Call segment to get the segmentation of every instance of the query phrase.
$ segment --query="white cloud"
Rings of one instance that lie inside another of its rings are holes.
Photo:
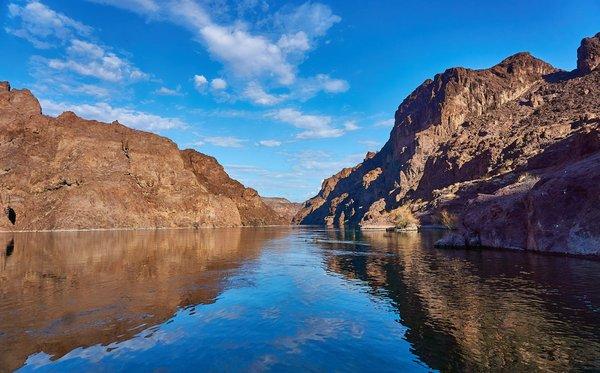
[[[373,126],[378,127],[393,127],[395,122],[395,120],[393,119],[387,119],[378,122]]]
[[[180,96],[182,95],[180,86],[178,86],[174,89],[162,86],[154,92],[158,95],[165,96]]]
[[[305,130],[295,136],[299,139],[330,138],[343,136],[345,130],[333,127],[331,117],[327,116],[310,115],[304,114],[295,109],[285,108],[267,114],[267,117],[279,120],[283,122],[291,124],[296,127]]]
[[[313,48],[317,38],[324,36],[333,25],[341,20],[328,6],[318,3],[308,2],[297,7],[285,6],[283,10],[265,18],[272,29],[262,35],[252,31],[250,24],[241,19],[225,24],[215,21],[215,16],[218,20],[220,12],[225,14],[229,11],[227,6],[220,6],[218,11],[210,8],[210,2],[198,2],[190,0],[175,0],[167,2],[143,1],[91,0],[98,2],[124,8],[153,19],[167,19],[190,30],[198,41],[204,45],[213,59],[222,63],[229,83],[233,86],[234,91],[242,91],[242,96],[258,104],[270,105],[277,101],[276,96],[270,95],[264,90],[276,87],[287,87],[291,90],[284,98],[298,98],[307,99],[320,92],[336,93],[345,92],[349,87],[347,81],[329,78],[327,75],[319,74],[296,87],[298,66],[304,59],[307,52]],[[256,0],[252,0],[237,9],[243,14],[247,9],[259,7],[264,11],[268,10],[268,4]],[[251,87],[247,93],[249,82],[259,82],[261,88]]]
[[[276,96],[268,93],[261,87],[259,83],[255,82],[250,82],[244,91],[244,96],[254,103],[257,104],[267,106],[274,105],[281,102],[286,99],[287,95],[280,95]]]
[[[109,90],[103,87],[91,84],[81,84],[71,85],[60,83],[57,85],[53,85],[53,88],[62,92],[70,94],[82,94],[95,97],[101,98],[105,98],[110,96]],[[46,90],[48,90],[46,86]]]
[[[347,91],[349,88],[349,84],[345,80],[335,79],[330,78],[328,75],[320,74],[316,77],[317,82],[321,83],[322,88],[325,92],[332,93],[338,93]]]
[[[281,145],[282,144],[280,141],[274,140],[263,140],[259,141],[259,143],[261,146],[270,147],[277,147]]]
[[[331,8],[324,4],[307,2],[293,9],[287,8],[275,14],[275,23],[289,33],[295,33],[299,31],[305,31],[308,36],[312,38],[325,35],[329,29],[336,23],[341,21],[340,17],[332,13]]]
[[[230,136],[207,136],[209,137],[204,137],[200,140],[194,143],[194,145],[201,146],[207,143],[216,146],[220,147],[233,148],[239,148],[243,147],[243,145],[247,140],[242,139]]]
[[[40,100],[41,105],[45,114],[55,116],[65,111],[73,111],[78,115],[86,119],[92,119],[108,123],[116,120],[125,125],[134,128],[147,131],[159,131],[187,127],[186,123],[177,118],[164,117],[128,108],[123,108],[113,107],[107,103],[85,104],[73,104],[60,102],[56,102],[49,100]]]
[[[205,76],[201,75],[195,75],[193,79],[194,79],[194,84],[195,88],[199,91],[203,91],[208,83],[208,81]]]
[[[102,46],[89,42],[77,39],[73,39],[67,50],[67,58],[63,59],[49,59],[47,62],[48,67],[57,70],[70,71],[83,76],[93,77],[110,82],[135,81],[147,78],[147,74],[143,73],[128,61],[118,56],[111,52],[106,51]]]
[[[224,79],[218,78],[216,78],[211,81],[211,88],[217,90],[223,90],[227,88],[227,83]]]
[[[380,146],[380,142],[373,140],[359,140],[358,143],[365,146],[370,149],[374,149]]]
[[[151,14],[157,12],[160,8],[157,2],[153,0],[87,0],[89,1],[101,4],[109,5],[132,11],[139,13],[146,14]]]
[[[56,12],[45,5],[37,1],[29,1],[26,5],[22,6],[12,3],[8,5],[8,12],[9,18],[19,22],[19,26],[8,26],[6,31],[14,35],[25,39],[32,43],[36,48],[47,49],[60,44],[74,37],[88,36],[92,33],[92,28],[70,18],[63,14]]]
[[[349,88],[348,82],[344,80],[331,78],[328,74],[319,74],[313,77],[300,80],[294,96],[302,100],[310,99],[320,92],[332,93],[333,94],[346,92]]]
[[[278,47],[285,53],[305,52],[310,49],[310,43],[308,39],[307,34],[303,31],[299,31],[294,34],[288,34],[282,35],[277,43]]]
[[[364,158],[364,154],[352,154],[345,156],[334,156],[326,151],[318,150],[305,150],[291,155],[295,165],[295,169],[300,170],[319,171],[323,172],[323,176],[325,177],[338,172],[343,168],[348,167],[352,167],[361,162]]]
[[[355,121],[348,121],[344,123],[344,129],[347,131],[354,131],[359,129],[360,128],[356,123]]]
[[[234,27],[226,27],[213,24],[199,28],[199,33],[206,44],[211,55],[216,59],[224,63],[226,68],[232,72],[235,76],[246,79],[269,78],[275,79],[279,84],[286,85],[292,84],[295,79],[295,67],[286,61],[280,48],[263,37],[250,34],[244,30]]]

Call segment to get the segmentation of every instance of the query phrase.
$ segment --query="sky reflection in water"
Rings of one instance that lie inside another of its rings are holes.
[[[78,370],[174,370],[203,367],[209,370],[278,371],[294,368],[306,370],[451,371],[502,369],[515,370],[541,369],[554,370],[600,368],[600,294],[596,285],[600,279],[600,262],[579,259],[497,251],[444,251],[431,248],[439,233],[400,234],[296,228],[12,234],[0,236],[2,242],[14,241],[10,255],[0,256],[0,280],[3,290],[0,300],[0,366],[10,369],[53,371]]]

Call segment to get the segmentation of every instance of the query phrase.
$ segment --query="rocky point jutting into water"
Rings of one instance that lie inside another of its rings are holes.
[[[515,54],[489,69],[479,70],[452,68],[426,81],[404,100],[395,114],[395,124],[388,141],[378,153],[368,153],[364,161],[325,180],[318,195],[306,202],[294,220],[300,224],[357,225],[364,227],[385,227],[395,225],[400,209],[408,208],[423,225],[446,223],[459,229],[440,243],[453,246],[480,246],[581,254],[600,254],[600,81],[600,34],[583,40],[577,52],[577,69],[572,72],[561,71],[527,53]]]
[[[230,178],[219,163],[213,158],[192,150],[179,150],[174,142],[160,136],[128,128],[116,122],[109,124],[82,119],[71,112],[66,112],[55,118],[43,115],[38,100],[27,90],[12,90],[6,81],[0,84],[0,195],[3,212],[0,218],[0,230],[44,230],[67,229],[189,227],[285,224],[284,220],[262,201],[257,192]]]

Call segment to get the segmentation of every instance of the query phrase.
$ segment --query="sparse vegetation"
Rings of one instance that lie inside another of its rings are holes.
[[[455,214],[444,209],[439,212],[438,218],[440,223],[440,224],[449,229],[454,230],[458,228],[459,220],[458,216]]]
[[[535,175],[528,172],[522,172],[524,173],[520,174],[517,181],[520,182],[526,182],[535,181],[539,180],[539,177]]]
[[[406,206],[402,206],[390,212],[391,218],[396,228],[401,229],[405,229],[410,227],[417,226],[419,222],[417,218],[416,219],[410,209]]]

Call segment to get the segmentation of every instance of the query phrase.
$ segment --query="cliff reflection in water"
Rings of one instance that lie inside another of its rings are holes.
[[[356,247],[369,255],[358,255],[354,252],[341,253],[336,250],[340,245],[323,245],[328,269],[347,278],[363,281],[369,285],[374,296],[390,298],[397,310],[398,322],[407,327],[405,338],[411,343],[413,353],[430,367],[444,371],[529,371],[533,370],[560,371],[600,369],[600,290],[597,285],[600,281],[599,263],[581,259],[502,251],[447,251],[433,249],[433,244],[438,237],[435,233],[422,235],[415,233],[400,234],[380,232],[358,232],[352,231],[329,231],[329,238],[333,240],[357,240],[371,245]]]
[[[206,230],[120,231],[0,234],[0,242],[7,251],[0,256],[0,363],[0,371],[14,369],[21,366],[29,354],[43,351],[57,358],[78,347],[102,344],[128,339],[143,329],[161,322],[172,316],[178,307],[213,302],[222,289],[229,273],[237,268],[241,263],[255,258],[266,241],[289,234],[285,229],[271,230],[212,229]]]
[[[600,261],[503,251],[458,251],[433,249],[438,233],[406,234],[298,227],[195,230],[0,234],[0,275],[0,373],[21,367],[22,371],[177,371],[203,368],[208,371],[370,371],[516,371],[600,371]]]

